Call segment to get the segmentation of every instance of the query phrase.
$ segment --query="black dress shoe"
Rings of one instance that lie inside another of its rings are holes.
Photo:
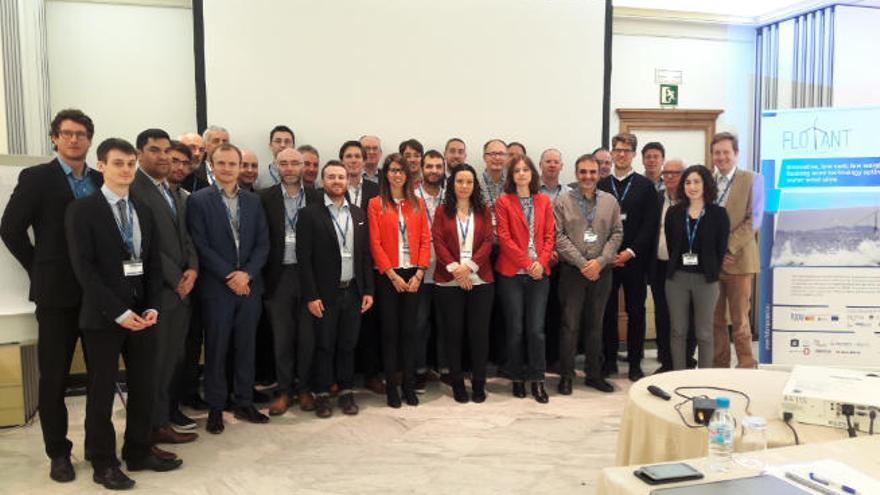
[[[609,393],[614,392],[614,388],[609,382],[604,379],[600,378],[587,378],[585,381],[585,385],[596,389],[602,392]]]
[[[57,482],[69,482],[75,480],[75,472],[69,456],[64,456],[51,459],[50,476],[51,479]]]
[[[182,464],[182,460],[178,459],[163,459],[150,454],[142,459],[136,460],[126,460],[126,464],[128,471],[134,472],[138,471],[149,470],[159,472],[164,472],[173,470],[179,468]]]
[[[549,398],[545,390],[543,382],[531,382],[531,393],[534,399],[539,403],[545,404],[549,402]]]
[[[610,376],[615,375],[619,373],[619,368],[615,362],[612,366],[607,364],[603,366],[602,371],[602,377],[606,378]]]
[[[234,418],[241,419],[256,424],[263,424],[269,422],[269,417],[259,411],[252,405],[237,407],[234,412]]]
[[[187,430],[197,429],[197,423],[192,419],[185,415],[178,409],[174,408],[171,413],[169,418],[170,422],[176,429]]]
[[[386,387],[386,402],[389,407],[396,408],[401,408],[402,404],[397,385],[389,384]]]
[[[133,488],[135,484],[135,481],[125,475],[117,466],[113,466],[100,470],[96,470],[93,475],[93,481],[111,490],[125,490]]]
[[[572,378],[570,377],[564,376],[560,378],[558,386],[558,392],[562,395],[572,395]]]
[[[485,402],[486,398],[485,385],[485,380],[472,380],[472,393],[471,400],[475,403],[481,403]]]
[[[453,396],[454,400],[459,403],[465,403],[469,402],[469,398],[467,392],[464,382],[461,378],[452,382],[452,386]]]
[[[637,381],[645,376],[643,372],[640,367],[636,366],[637,367],[631,367],[628,373],[628,378],[633,382]]]
[[[403,386],[402,388],[403,398],[405,403],[410,406],[419,406],[419,400],[415,388],[412,386]]]
[[[512,385],[512,393],[514,397],[521,398],[525,398],[526,396],[525,383],[521,381],[514,381]]]
[[[358,415],[359,409],[354,399],[354,394],[350,392],[339,395],[338,401],[338,405],[344,414],[349,415]]]
[[[665,365],[662,365],[661,367],[656,370],[653,374],[655,375],[673,371],[673,368]]]
[[[181,401],[181,405],[182,404],[192,409],[200,411],[209,410],[210,407],[198,394],[194,394]]]
[[[225,427],[223,420],[222,411],[218,409],[212,409],[209,414],[206,426],[206,430],[210,433],[215,434],[219,434],[223,432]]]
[[[328,395],[317,395],[315,402],[316,407],[315,412],[316,416],[320,418],[328,418],[332,416],[332,408],[330,404]]]

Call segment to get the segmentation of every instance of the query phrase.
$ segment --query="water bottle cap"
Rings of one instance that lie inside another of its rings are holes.
[[[719,408],[729,408],[730,406],[730,399],[727,397],[722,397],[717,397],[716,400],[716,407]]]

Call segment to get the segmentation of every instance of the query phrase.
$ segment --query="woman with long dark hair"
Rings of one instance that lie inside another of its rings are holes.
[[[401,399],[395,379],[396,372],[402,369],[402,392],[406,403],[413,406],[418,405],[414,382],[415,364],[414,336],[418,301],[418,291],[430,258],[430,232],[424,204],[414,193],[410,176],[403,157],[396,153],[385,158],[380,174],[380,194],[369,201],[368,212],[371,251],[377,274],[376,280],[381,326],[383,361],[386,380],[386,397],[388,406],[397,408],[401,406]]]
[[[549,399],[544,387],[544,376],[546,368],[544,322],[549,289],[550,260],[555,246],[555,222],[549,197],[539,193],[539,174],[531,160],[525,155],[512,157],[508,162],[504,193],[495,203],[499,252],[496,263],[498,296],[503,306],[507,328],[507,371],[513,382],[513,396],[525,398],[525,381],[531,381],[531,394],[538,403],[547,403]]]
[[[485,402],[486,366],[489,342],[489,322],[494,295],[493,273],[490,259],[493,238],[490,212],[484,203],[476,172],[470,165],[463,164],[454,168],[447,182],[444,203],[436,214],[433,226],[434,246],[437,260],[434,276],[437,307],[442,309],[454,400],[463,404],[469,401],[462,370],[463,336],[467,334],[470,349],[472,400],[477,403]]]
[[[719,275],[727,248],[729,233],[729,219],[725,209],[715,203],[717,195],[717,186],[709,171],[703,165],[693,165],[684,171],[676,192],[679,202],[668,209],[664,222],[664,228],[670,261],[666,265],[666,278],[665,288],[671,326],[670,346],[674,370],[684,369],[686,364],[686,341],[689,324],[689,309],[692,303],[698,350],[698,367],[703,368],[713,367],[714,358],[713,335],[713,315],[719,294]]]

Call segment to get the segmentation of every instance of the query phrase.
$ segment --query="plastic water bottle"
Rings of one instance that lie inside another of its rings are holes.
[[[729,410],[730,404],[729,398],[725,397],[718,397],[716,400],[716,409],[710,421],[708,428],[708,447],[710,464],[712,468],[717,471],[725,471],[729,468],[732,458],[735,426],[735,422]]]

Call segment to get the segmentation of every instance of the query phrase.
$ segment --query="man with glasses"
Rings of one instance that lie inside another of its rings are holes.
[[[183,181],[189,174],[189,169],[192,158],[192,153],[189,147],[178,141],[171,140],[171,145],[168,152],[171,164],[170,170],[167,179],[170,187],[176,191],[180,189]]]
[[[499,252],[497,234],[497,223],[495,213],[495,202],[502,194],[507,175],[505,167],[508,157],[507,144],[499,139],[491,139],[483,145],[483,156],[485,168],[479,179],[484,199],[490,210],[493,234],[493,245],[491,258],[493,268]],[[504,316],[500,304],[494,304],[490,320],[490,357],[502,370],[506,355],[506,350]]]
[[[366,135],[361,137],[359,141],[362,146],[365,154],[363,178],[368,181],[378,184],[378,170],[382,157],[381,141],[377,136]]]
[[[645,302],[647,291],[645,274],[651,260],[657,223],[657,198],[653,183],[633,170],[632,163],[637,146],[637,136],[627,133],[621,133],[612,138],[613,173],[599,182],[599,189],[615,196],[620,206],[620,215],[624,228],[623,240],[613,262],[612,290],[606,308],[603,325],[604,347],[604,374],[608,376],[617,372],[618,332],[618,290],[623,286],[627,316],[627,358],[629,362],[629,379],[635,382],[644,376],[641,366],[645,334]]]
[[[52,121],[50,135],[57,157],[48,163],[26,168],[20,173],[17,184],[9,200],[0,223],[0,236],[10,252],[24,268],[30,279],[29,299],[35,302],[38,327],[39,413],[46,454],[51,460],[50,477],[57,482],[71,482],[76,476],[70,460],[72,442],[67,438],[68,416],[64,400],[68,375],[76,343],[81,336],[78,320],[82,291],[73,273],[64,230],[65,210],[70,202],[93,195],[104,184],[102,175],[88,167],[85,160],[94,132],[93,121],[80,110],[69,109],[58,112]],[[34,238],[33,243],[28,232],[32,227]]]
[[[281,182],[280,175],[276,163],[278,153],[283,149],[295,147],[295,135],[292,129],[285,125],[277,125],[270,131],[269,144],[269,148],[272,155],[272,161],[263,170],[259,170],[255,188],[258,190],[265,189],[276,185]],[[246,173],[243,167],[242,173]]]

